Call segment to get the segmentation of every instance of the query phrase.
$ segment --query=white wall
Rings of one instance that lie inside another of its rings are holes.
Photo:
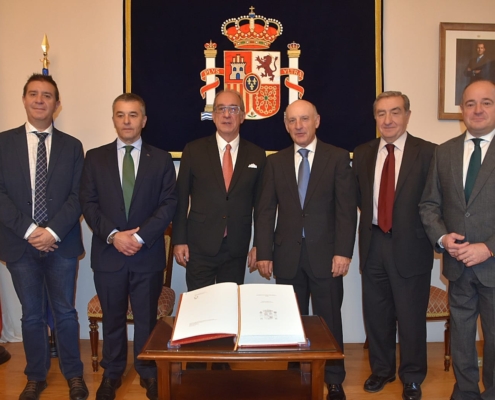
[[[49,54],[51,62],[50,71],[59,85],[62,99],[62,109],[56,121],[57,127],[80,139],[86,150],[111,141],[115,136],[111,120],[111,102],[122,90],[122,9],[122,0],[87,0],[83,2],[72,0],[63,1],[51,0],[0,0],[0,131],[21,125],[26,119],[21,100],[22,85],[31,73],[41,70],[41,41],[45,32],[48,36],[51,48]],[[457,121],[437,121],[439,22],[492,22],[489,17],[495,15],[495,0],[477,0],[476,6],[463,0],[384,0],[384,82],[386,90],[401,90],[410,97],[413,111],[409,128],[412,134],[439,143],[461,133],[464,127]],[[356,250],[350,272],[345,279],[345,295],[343,308],[344,324],[344,336],[347,342],[364,342],[364,332],[361,313],[361,287]],[[82,338],[88,338],[86,315],[87,302],[95,293],[89,261],[91,234],[83,222],[84,243],[87,253],[80,263],[76,305],[80,317]],[[185,290],[184,268],[174,265],[172,286],[178,294]],[[429,341],[443,341],[443,322],[428,323]],[[436,258],[432,281],[437,286],[446,287],[441,277],[439,258]],[[266,282],[253,273],[247,277],[247,282]],[[371,108],[371,104],[362,106]]]
[[[115,133],[111,119],[111,106],[113,99],[123,91],[122,25],[123,13],[122,0],[88,0],[84,1],[32,0],[0,0],[0,131],[19,126],[27,119],[21,102],[22,88],[29,75],[35,72],[41,72],[42,65],[40,61],[42,57],[41,42],[46,32],[50,46],[49,56],[51,73],[58,84],[61,95],[61,110],[55,122],[57,128],[81,139],[85,150],[107,143],[115,139]],[[81,329],[81,338],[89,338],[86,309],[89,299],[95,294],[92,271],[89,260],[91,237],[87,224],[83,223],[83,237],[86,253],[80,264],[77,287],[76,306],[79,314]],[[0,265],[0,269],[6,269],[4,265]]]

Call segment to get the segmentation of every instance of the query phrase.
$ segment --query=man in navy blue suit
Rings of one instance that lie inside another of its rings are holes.
[[[133,93],[125,93],[115,99],[113,105],[113,121],[118,137],[116,141],[87,152],[81,184],[80,198],[84,216],[88,224],[93,231],[91,261],[96,289],[103,310],[103,357],[101,364],[105,370],[101,384],[96,394],[96,400],[111,400],[115,398],[115,391],[121,384],[127,363],[127,338],[126,315],[130,300],[134,318],[134,365],[141,378],[140,383],[146,390],[148,399],[158,399],[156,364],[151,361],[138,360],[137,357],[156,324],[158,300],[162,289],[164,269],[166,264],[165,253],[164,232],[171,221],[176,208],[177,200],[175,188],[176,176],[172,159],[169,153],[149,145],[142,140],[141,133],[147,121],[144,100]]]
[[[79,256],[84,252],[79,221],[81,213],[78,195],[84,155],[80,141],[52,127],[53,116],[60,104],[58,86],[51,77],[33,73],[24,86],[23,101],[27,116],[26,124],[0,134],[0,259],[4,260],[12,276],[14,286],[22,307],[22,329],[27,366],[24,371],[29,381],[18,400],[36,400],[47,385],[46,379],[50,366],[49,344],[47,330],[47,297],[53,313],[60,367],[63,375],[68,381],[71,400],[86,400],[89,394],[83,379],[83,365],[80,359],[79,342],[79,323],[74,305],[75,283]]]

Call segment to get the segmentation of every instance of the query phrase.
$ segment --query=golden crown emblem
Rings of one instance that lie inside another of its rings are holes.
[[[281,23],[275,19],[263,17],[254,13],[254,7],[250,7],[250,13],[246,16],[242,16],[238,18],[232,18],[226,21],[222,24],[221,31],[223,35],[227,36],[230,41],[234,43],[235,48],[242,49],[268,49],[270,46],[282,32],[283,28]]]

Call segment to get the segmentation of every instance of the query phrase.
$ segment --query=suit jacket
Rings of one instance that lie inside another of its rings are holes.
[[[165,266],[164,232],[172,219],[176,208],[177,198],[175,187],[175,169],[170,154],[143,142],[134,190],[127,220],[118,164],[116,140],[109,144],[87,151],[81,183],[80,199],[85,220],[93,231],[91,258],[91,266],[93,270],[110,272],[119,270],[126,264],[131,271],[140,272],[149,272],[163,270]],[[132,258],[119,253],[113,245],[107,244],[107,238],[114,229],[121,231],[140,227],[138,234],[145,243]]]
[[[21,127],[0,133],[0,259],[9,262],[14,262],[21,257],[29,244],[24,238],[26,231],[33,222],[32,215],[32,192],[30,176],[28,149],[25,125]],[[81,239],[81,231],[79,221],[81,210],[78,199],[79,187],[84,158],[81,141],[54,128],[52,138],[50,157],[48,163],[47,188],[48,227],[52,229],[61,240],[56,250],[62,257],[69,258],[76,257],[82,254],[84,250]]]
[[[306,244],[312,271],[316,277],[326,278],[331,277],[332,259],[335,254],[351,258],[353,253],[357,217],[355,185],[350,165],[349,152],[318,140],[316,148],[306,195],[304,208],[300,203],[294,165],[294,145],[268,157],[264,176],[262,193],[255,228],[256,234],[257,260],[274,260],[274,276],[290,280],[295,277],[300,259],[302,231],[304,227]],[[278,206],[278,218],[275,226],[277,208]]]
[[[173,244],[188,244],[190,251],[209,256],[214,256],[219,252],[226,226],[228,230],[227,240],[230,256],[235,257],[245,257],[248,252],[252,229],[253,209],[257,204],[266,157],[263,149],[241,138],[231,183],[228,192],[225,187],[216,136],[212,135],[187,144],[183,152],[178,177],[178,205],[174,221]]]
[[[492,141],[487,151],[467,205],[465,200],[463,180],[463,160],[465,133],[437,147],[429,173],[427,184],[421,201],[420,208],[421,217],[427,233],[436,251],[443,252],[443,275],[451,281],[457,280],[466,268],[462,262],[458,261],[438,246],[437,241],[442,235],[455,232],[465,236],[467,241],[471,243],[485,243],[491,251],[495,253],[495,210],[493,206],[495,195],[495,146]],[[480,281],[486,286],[495,287],[495,258],[491,257],[481,264],[471,267]]]
[[[393,210],[392,240],[394,257],[399,274],[405,278],[423,274],[431,270],[433,263],[433,255],[432,248],[421,221],[418,207],[427,178],[429,168],[436,145],[408,134],[405,145],[396,188]],[[357,180],[358,190],[358,206],[361,211],[359,230],[359,241],[360,269],[364,268],[369,253],[372,233],[373,205],[373,190],[376,162],[380,140],[379,138],[357,147],[354,152],[353,169]]]

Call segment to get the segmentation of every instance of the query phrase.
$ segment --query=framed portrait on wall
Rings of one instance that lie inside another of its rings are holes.
[[[440,45],[439,78],[438,119],[462,119],[460,108],[464,88],[473,81],[485,79],[495,81],[495,24],[469,23],[440,23]]]

